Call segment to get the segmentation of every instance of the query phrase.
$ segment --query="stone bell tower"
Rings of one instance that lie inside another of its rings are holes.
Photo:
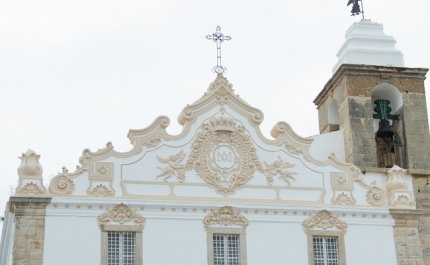
[[[313,102],[317,105],[319,116],[319,126],[321,134],[342,129],[344,134],[346,162],[355,163],[363,172],[370,171],[384,172],[396,164],[412,174],[430,174],[430,142],[428,117],[425,96],[424,82],[428,69],[404,67],[403,54],[395,48],[395,41],[393,37],[384,35],[382,25],[368,20],[362,20],[349,28],[346,34],[346,40],[340,49],[337,55],[339,59],[333,70],[334,74]],[[381,100],[388,103],[388,121],[390,125],[387,129],[392,131],[392,137],[377,137],[381,118],[380,108],[376,108]]]
[[[385,172],[389,178],[392,170],[412,175],[416,209],[389,209],[394,219],[393,235],[396,243],[397,264],[430,264],[430,251],[430,243],[427,239],[430,235],[430,143],[428,113],[426,104],[424,82],[428,69],[404,67],[403,54],[395,48],[395,41],[393,37],[384,35],[382,25],[368,20],[361,20],[350,27],[346,34],[346,40],[337,54],[339,59],[333,70],[333,76],[326,84],[314,101],[318,109],[320,133],[343,130],[346,161],[357,165],[365,175],[368,172]]]

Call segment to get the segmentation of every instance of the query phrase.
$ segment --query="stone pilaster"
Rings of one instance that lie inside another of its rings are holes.
[[[390,210],[390,213],[393,217],[395,221],[394,232],[394,238],[396,250],[397,260],[397,265],[419,265],[430,264],[428,263],[424,263],[423,251],[421,246],[421,242],[419,232],[419,219],[422,215],[422,210]]]
[[[15,213],[14,245],[12,252],[12,265],[42,265],[43,263],[44,242],[45,232],[45,225],[46,207],[50,202],[52,198],[16,197],[10,197],[10,211]]]

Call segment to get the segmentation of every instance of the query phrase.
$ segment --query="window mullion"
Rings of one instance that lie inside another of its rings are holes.
[[[119,261],[120,265],[123,265],[123,233],[119,233]]]
[[[326,237],[322,237],[323,241],[322,239],[323,247],[323,253],[324,265],[327,265],[327,258],[328,260],[327,253],[327,246],[326,242],[327,238]]]
[[[224,264],[228,265],[226,264],[228,264],[228,235],[226,234],[223,235],[224,241]]]

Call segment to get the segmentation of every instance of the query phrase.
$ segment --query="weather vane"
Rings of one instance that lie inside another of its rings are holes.
[[[221,28],[218,26],[217,25],[216,32],[211,35],[207,35],[206,37],[208,40],[212,40],[217,43],[217,65],[213,67],[212,71],[219,74],[222,73],[227,72],[227,68],[226,67],[221,65],[221,43],[225,40],[229,41],[232,38],[229,36],[225,36],[220,32]]]
[[[351,16],[359,15],[360,13],[362,14],[362,18],[364,21],[364,10],[362,0],[353,0],[349,0],[347,6],[353,4],[353,6],[351,12]],[[357,3],[360,1],[361,3],[361,8],[360,10],[360,5]]]

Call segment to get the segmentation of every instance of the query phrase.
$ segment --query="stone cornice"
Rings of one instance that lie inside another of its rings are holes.
[[[429,69],[427,68],[417,68],[395,67],[389,67],[370,65],[365,65],[343,64],[339,68],[333,75],[331,79],[327,82],[322,91],[316,97],[313,102],[318,107],[323,103],[325,98],[333,91],[340,81],[346,76],[371,76],[380,77],[387,76],[397,78],[399,77],[411,79],[418,79],[425,80],[426,76],[425,76]]]

